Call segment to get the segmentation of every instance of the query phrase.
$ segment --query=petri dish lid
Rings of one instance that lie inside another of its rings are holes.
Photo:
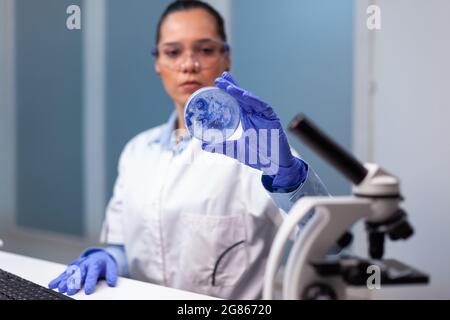
[[[236,131],[240,123],[240,107],[236,99],[224,91],[216,87],[206,87],[198,90],[190,96],[185,105],[184,117],[186,127],[192,136],[207,143],[219,143],[223,142],[232,136]]]

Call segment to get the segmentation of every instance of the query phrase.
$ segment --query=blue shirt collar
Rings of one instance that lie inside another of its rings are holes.
[[[175,131],[177,127],[176,123],[177,121],[177,113],[175,109],[171,114],[168,120],[162,129],[159,135],[154,138],[148,143],[158,143],[168,149],[182,151],[184,147],[191,139],[190,135],[186,134],[182,139],[178,146],[176,142]]]

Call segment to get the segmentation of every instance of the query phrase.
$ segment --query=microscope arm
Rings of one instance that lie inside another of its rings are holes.
[[[316,277],[313,268],[307,263],[313,259],[322,259],[336,242],[356,221],[370,214],[371,201],[367,199],[355,199],[351,197],[330,198],[326,197],[305,197],[295,204],[279,230],[274,240],[267,264],[263,294],[263,299],[274,299],[274,285],[276,274],[284,253],[284,249],[288,240],[300,221],[305,217],[310,210],[315,209],[315,214],[299,234],[291,251],[285,272],[285,277],[294,274],[298,276],[294,279],[284,279],[283,292],[283,299],[298,299],[298,290],[311,281],[311,277]],[[302,273],[302,279],[298,278]]]
[[[408,266],[393,260],[382,260],[384,252],[384,242],[386,237],[393,241],[409,239],[414,232],[408,221],[406,212],[398,206],[403,199],[400,192],[400,180],[375,164],[362,164],[338,145],[303,115],[298,115],[290,124],[289,129],[353,183],[353,196],[332,198],[326,197],[303,197],[293,206],[274,239],[267,263],[263,292],[263,299],[274,299],[274,283],[284,252],[284,247],[299,223],[312,210],[316,213],[300,232],[289,255],[284,275],[282,298],[287,299],[344,299],[346,285],[362,284],[366,275],[363,267],[369,263],[375,263],[382,269],[380,281],[384,284],[428,283],[428,276]],[[345,238],[344,234],[360,219],[364,221],[368,238],[369,255],[372,261],[361,259],[357,257],[350,259],[342,257],[333,262],[325,258],[334,244]]]

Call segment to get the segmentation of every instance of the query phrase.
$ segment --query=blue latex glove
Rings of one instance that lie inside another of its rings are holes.
[[[291,191],[296,189],[306,180],[308,169],[308,165],[302,160],[293,156],[287,138],[280,121],[271,106],[252,93],[240,88],[237,83],[228,72],[224,72],[221,77],[217,78],[215,82],[217,87],[227,92],[237,100],[241,108],[241,122],[244,133],[252,131],[258,133],[260,129],[267,129],[268,134],[259,137],[256,144],[254,138],[252,142],[243,135],[239,140],[229,140],[219,144],[214,144],[202,143],[202,149],[209,152],[223,154],[233,158],[255,169],[263,171],[270,180],[272,191],[282,189],[285,191]],[[246,152],[230,152],[228,150],[243,150],[244,147]],[[258,156],[250,161],[252,152]],[[271,135],[271,129],[277,130],[275,135]],[[241,156],[246,153],[248,156]],[[275,138],[275,144],[272,143]]]
[[[111,287],[116,286],[118,275],[118,268],[116,262],[112,256],[104,250],[98,249],[86,253],[84,256],[72,262],[63,273],[49,283],[49,288],[54,289],[58,288],[59,292],[63,293],[67,292],[68,295],[74,295],[80,290],[82,285],[84,284],[85,293],[88,295],[93,293],[98,280],[102,279],[106,279],[107,284]]]

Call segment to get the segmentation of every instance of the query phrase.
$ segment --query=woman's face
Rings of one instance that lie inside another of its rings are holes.
[[[222,41],[219,36],[215,19],[206,11],[202,9],[191,9],[185,11],[175,12],[168,15],[162,23],[160,31],[160,38],[158,46],[158,55],[155,61],[155,70],[160,76],[166,91],[173,100],[178,108],[182,108],[191,94],[202,87],[214,85],[214,80],[221,75],[224,71],[229,70],[231,61],[228,52],[220,52],[219,55],[212,55],[212,50],[217,49],[219,43]],[[204,62],[203,65],[197,61]]]

